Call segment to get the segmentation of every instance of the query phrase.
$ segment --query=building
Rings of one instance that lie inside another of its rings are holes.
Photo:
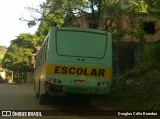
[[[101,21],[99,25],[98,24],[98,29],[105,30],[106,30],[106,24],[108,24],[112,22],[112,26],[111,24],[112,29],[107,29],[110,31],[114,34],[115,33],[117,33],[124,32],[125,29],[125,34],[120,37],[118,37],[114,38],[113,43],[113,63],[114,75],[120,74],[125,72],[125,71],[130,69],[141,62],[140,56],[141,57],[142,44],[142,40],[146,42],[157,42],[160,38],[160,20],[155,18],[144,12],[143,12],[138,15],[140,16],[128,16],[124,15],[120,17],[108,16],[111,21],[107,20],[107,16],[105,16],[101,17]],[[71,26],[76,26],[86,28],[91,28],[95,29],[97,26],[97,24],[94,24],[92,16],[92,14],[88,13],[87,13],[83,15],[78,15],[72,19],[72,24],[68,25]]]

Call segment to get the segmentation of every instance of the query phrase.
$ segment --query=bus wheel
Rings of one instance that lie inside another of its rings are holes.
[[[44,105],[48,103],[47,102],[48,98],[47,100],[48,94],[46,93],[39,96],[39,103],[40,105]]]

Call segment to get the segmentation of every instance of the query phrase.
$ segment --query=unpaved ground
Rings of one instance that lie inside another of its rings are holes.
[[[54,115],[50,116],[52,115],[46,116],[42,115],[42,117],[21,117],[15,116],[17,117],[9,117],[11,116],[2,117],[1,115],[0,119],[23,119],[21,118],[28,119],[69,119],[117,119],[117,117],[104,116],[98,115],[95,116],[81,115],[81,111],[76,111],[73,115],[69,113],[68,112],[69,109],[69,112],[76,110],[82,110],[84,113],[84,110],[86,110],[86,114],[92,112],[87,112],[87,110],[94,110],[98,108],[92,106],[72,105],[66,105],[56,104],[44,105],[40,105],[38,104],[38,100],[35,96],[34,90],[33,88],[33,84],[9,84],[3,83],[1,84],[0,85],[0,108],[1,112],[0,113],[5,110],[10,111],[16,111],[16,110],[20,112],[31,111],[38,111],[42,112],[47,110],[49,111],[53,111],[53,113],[49,113]],[[66,112],[64,111],[67,110]],[[94,111],[93,112],[94,114]]]

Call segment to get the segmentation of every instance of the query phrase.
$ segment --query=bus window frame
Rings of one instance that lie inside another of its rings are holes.
[[[107,34],[108,33],[98,33],[90,31],[81,31],[69,30],[65,30],[61,29],[63,30],[56,30],[55,33],[55,39],[56,49],[56,53],[60,56],[74,57],[78,57],[89,58],[100,59],[104,59],[106,55],[106,52],[108,51],[106,51],[108,43],[106,42],[108,42],[107,37],[108,39]],[[87,33],[85,32],[97,34],[106,35],[106,39],[105,42],[106,40],[105,44],[105,48],[104,55],[101,57],[91,57],[81,56],[67,55],[60,54],[58,51],[57,40],[58,40],[57,36],[57,32],[59,32],[60,31],[65,31],[69,32],[67,31],[78,32],[83,32]]]

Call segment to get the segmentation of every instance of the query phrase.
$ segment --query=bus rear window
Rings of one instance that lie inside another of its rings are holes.
[[[107,41],[106,36],[105,34],[101,34],[89,32],[77,31],[67,31],[63,30],[65,31],[57,31],[56,36],[56,43],[57,51],[58,55],[66,56],[79,57],[99,58],[103,58],[105,56],[106,46],[107,44],[106,39]]]

